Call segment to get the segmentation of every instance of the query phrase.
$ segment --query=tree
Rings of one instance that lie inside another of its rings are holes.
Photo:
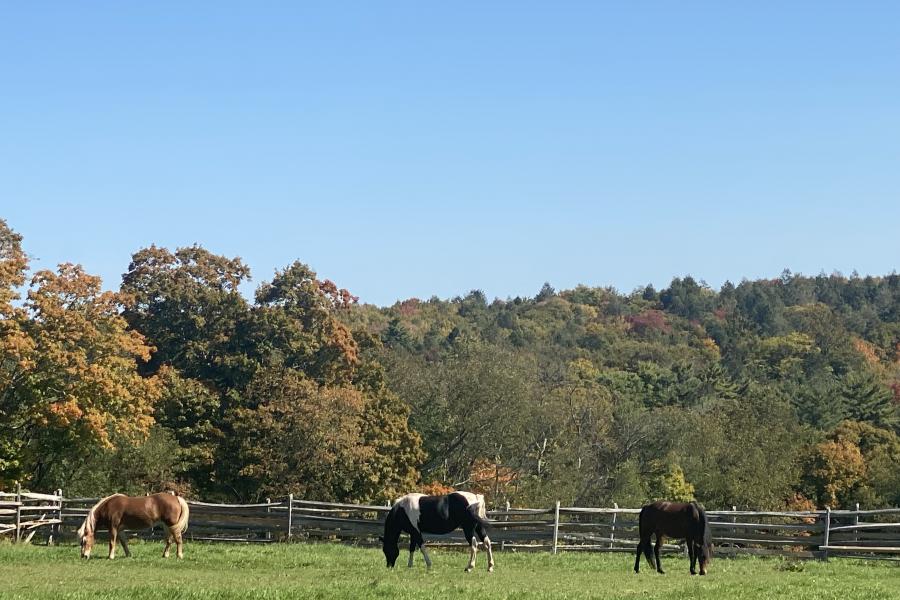
[[[662,500],[688,502],[695,500],[695,486],[686,480],[684,472],[679,464],[675,460],[673,456],[661,461],[661,472],[651,482],[649,495],[654,500]]]
[[[845,411],[847,416],[853,420],[869,422],[880,427],[888,427],[897,422],[896,409],[892,401],[893,397],[890,389],[880,383],[871,372],[852,372],[843,380],[841,388],[841,394],[845,401]]]
[[[556,295],[556,290],[551,286],[549,282],[545,282],[538,293],[535,298],[535,302],[539,303],[549,299]]]
[[[139,333],[130,330],[118,311],[130,300],[124,295],[101,291],[100,279],[85,273],[79,266],[64,263],[57,272],[41,271],[35,274],[25,307],[32,317],[26,325],[26,332],[33,341],[35,350],[27,370],[12,392],[16,401],[7,412],[3,435],[19,456],[19,475],[35,486],[51,490],[53,486],[51,465],[60,457],[85,455],[93,445],[114,448],[117,440],[142,440],[153,424],[153,408],[160,392],[155,378],[143,379],[137,371],[137,364],[149,358],[150,350]]]
[[[133,255],[128,271],[123,277],[121,291],[135,299],[122,313],[132,330],[141,332],[155,349],[151,359],[141,370],[147,374],[154,374],[164,365],[175,367],[183,376],[208,382],[220,389],[232,388],[246,382],[252,374],[244,371],[245,364],[234,360],[235,352],[231,345],[249,308],[237,286],[250,278],[249,268],[238,258],[231,259],[213,254],[199,245],[177,249],[174,253],[166,249],[154,246],[140,250]]]
[[[173,440],[173,446],[169,450],[173,460],[172,466],[175,476],[193,483],[193,487],[200,493],[215,494],[214,477],[216,466],[217,450],[223,439],[219,394],[200,381],[182,377],[175,369],[169,366],[164,366],[159,370],[160,398],[155,407],[154,416],[157,423],[166,430]]]
[[[457,342],[447,360],[431,365],[416,357],[398,357],[389,365],[388,378],[394,392],[410,404],[410,425],[422,435],[428,459],[422,469],[425,477],[456,486],[466,484],[476,459],[482,459],[515,469],[529,460],[533,441],[543,435],[543,429],[533,428],[533,418],[537,405],[535,398],[534,363],[505,350],[481,342],[469,340]]]
[[[247,390],[249,407],[237,408],[229,416],[235,436],[233,442],[238,446],[235,478],[230,483],[242,498],[257,498],[262,495],[280,495],[290,492],[308,499],[352,501],[386,501],[417,479],[417,473],[409,461],[421,459],[416,436],[407,431],[400,432],[387,394],[370,400],[361,390],[350,387],[324,387],[292,370],[266,370],[257,373]],[[381,432],[398,434],[382,438]]]
[[[349,328],[336,315],[353,305],[357,299],[328,280],[320,281],[309,267],[299,261],[276,273],[272,281],[261,285],[256,294],[256,305],[253,311],[252,330],[248,338],[250,346],[246,351],[252,358],[265,364],[280,364],[286,367],[301,370],[306,376],[326,385],[343,385],[351,382],[358,362],[358,346]]]
[[[664,309],[690,320],[698,320],[702,314],[710,309],[714,296],[713,292],[703,285],[699,284],[689,275],[682,279],[676,277],[667,289],[662,290],[659,295],[660,301]]]
[[[814,492],[820,505],[838,507],[847,503],[853,491],[865,481],[866,465],[859,447],[854,443],[845,439],[824,441],[816,445],[808,459],[806,480]]]
[[[27,257],[21,246],[22,237],[7,226],[5,221],[0,218],[0,488],[9,483],[8,477],[18,473],[21,466],[18,450],[19,445],[18,434],[15,430],[17,420],[16,415],[20,410],[17,392],[27,374],[33,366],[34,343],[25,330],[27,315],[24,309],[14,304],[19,298],[18,288],[24,284],[28,267]]]
[[[852,444],[859,448],[865,463],[865,478],[849,496],[847,503],[854,500],[871,508],[896,506],[900,501],[900,470],[896,469],[900,461],[900,438],[892,430],[877,427],[869,423],[847,420],[842,422],[827,436],[831,442]]]
[[[399,319],[395,317],[390,321],[386,330],[382,335],[382,341],[384,345],[393,348],[404,348],[409,349],[412,344],[408,331]]]

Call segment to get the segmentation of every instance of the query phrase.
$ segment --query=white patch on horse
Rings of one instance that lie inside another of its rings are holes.
[[[483,518],[486,518],[486,504],[484,496],[482,494],[478,494],[462,491],[458,491],[454,493],[461,495],[468,501],[468,505],[478,504],[478,515]]]
[[[415,530],[419,530],[418,524],[421,511],[420,512],[419,500],[426,495],[425,494],[417,493],[411,493],[400,498],[394,503],[400,505],[406,514],[408,519]]]

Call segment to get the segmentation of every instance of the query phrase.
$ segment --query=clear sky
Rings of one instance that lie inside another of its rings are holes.
[[[889,273],[898,266],[900,202],[900,2],[843,2],[328,2],[0,2],[0,215],[21,234],[37,268],[78,261],[114,289],[133,251],[152,243],[172,248],[197,242],[215,252],[246,259],[257,283],[298,258],[368,302],[386,304],[406,297],[451,297],[479,287],[489,296],[534,295],[541,286],[612,285],[625,292],[649,282],[661,288],[675,275],[692,274],[716,287],[726,280],[777,276],[784,267],[801,272]]]

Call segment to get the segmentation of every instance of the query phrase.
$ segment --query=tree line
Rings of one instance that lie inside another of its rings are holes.
[[[116,293],[104,290],[99,279],[70,264],[31,273],[21,237],[0,220],[0,488],[16,480],[35,489],[64,488],[68,493],[137,492],[171,488],[206,498],[246,501],[291,493],[311,499],[382,502],[412,490],[470,489],[488,494],[492,502],[635,506],[656,498],[700,500],[710,507],[796,508],[900,505],[900,277],[782,274],[778,279],[727,283],[717,291],[690,277],[675,278],[663,291],[647,286],[624,295],[612,288],[585,287],[556,291],[548,283],[533,297],[488,300],[480,290],[453,299],[405,300],[388,307],[367,306],[299,261],[284,267],[247,299],[238,288],[251,278],[246,264],[196,246],[171,250],[154,246],[136,251]]]

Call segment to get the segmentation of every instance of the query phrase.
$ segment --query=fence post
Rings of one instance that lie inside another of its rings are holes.
[[[510,502],[507,500],[505,503],[505,508],[506,514],[503,521],[509,522],[509,512],[511,508]],[[501,539],[500,544],[500,549],[502,552],[505,548],[505,539]]]
[[[265,501],[267,505],[266,510],[267,515],[271,513],[271,506],[267,506],[271,503],[271,499],[267,497]],[[266,532],[265,536],[266,540],[272,540],[272,532],[270,528],[265,531]],[[267,521],[269,520],[267,516]]]
[[[16,495],[15,499],[16,503],[15,514],[15,542],[18,543],[21,539],[21,486],[20,482],[16,482]]]
[[[558,547],[558,533],[559,527],[560,505],[560,500],[555,503],[554,515],[554,519],[552,541],[552,553],[557,555]]]
[[[59,534],[62,517],[62,489],[58,489],[54,492],[57,497],[56,503],[57,507],[56,514],[56,519],[60,522],[55,523],[51,526],[47,541],[48,546],[52,545]]]
[[[823,556],[822,555],[823,560],[828,561],[828,549],[830,536],[831,516],[831,511],[830,507],[826,506],[825,517],[825,524]]]
[[[288,497],[288,515],[287,538],[289,542],[292,538],[292,533],[293,499],[293,494],[291,493]]]
[[[615,541],[615,536],[617,517],[619,507],[617,503],[613,502],[614,511],[612,517],[609,549],[613,549]]]
[[[853,523],[855,527],[859,525],[859,514],[860,506],[858,502],[855,505],[855,510],[854,519]],[[858,544],[858,535],[859,537],[858,529],[854,529],[854,545]]]

